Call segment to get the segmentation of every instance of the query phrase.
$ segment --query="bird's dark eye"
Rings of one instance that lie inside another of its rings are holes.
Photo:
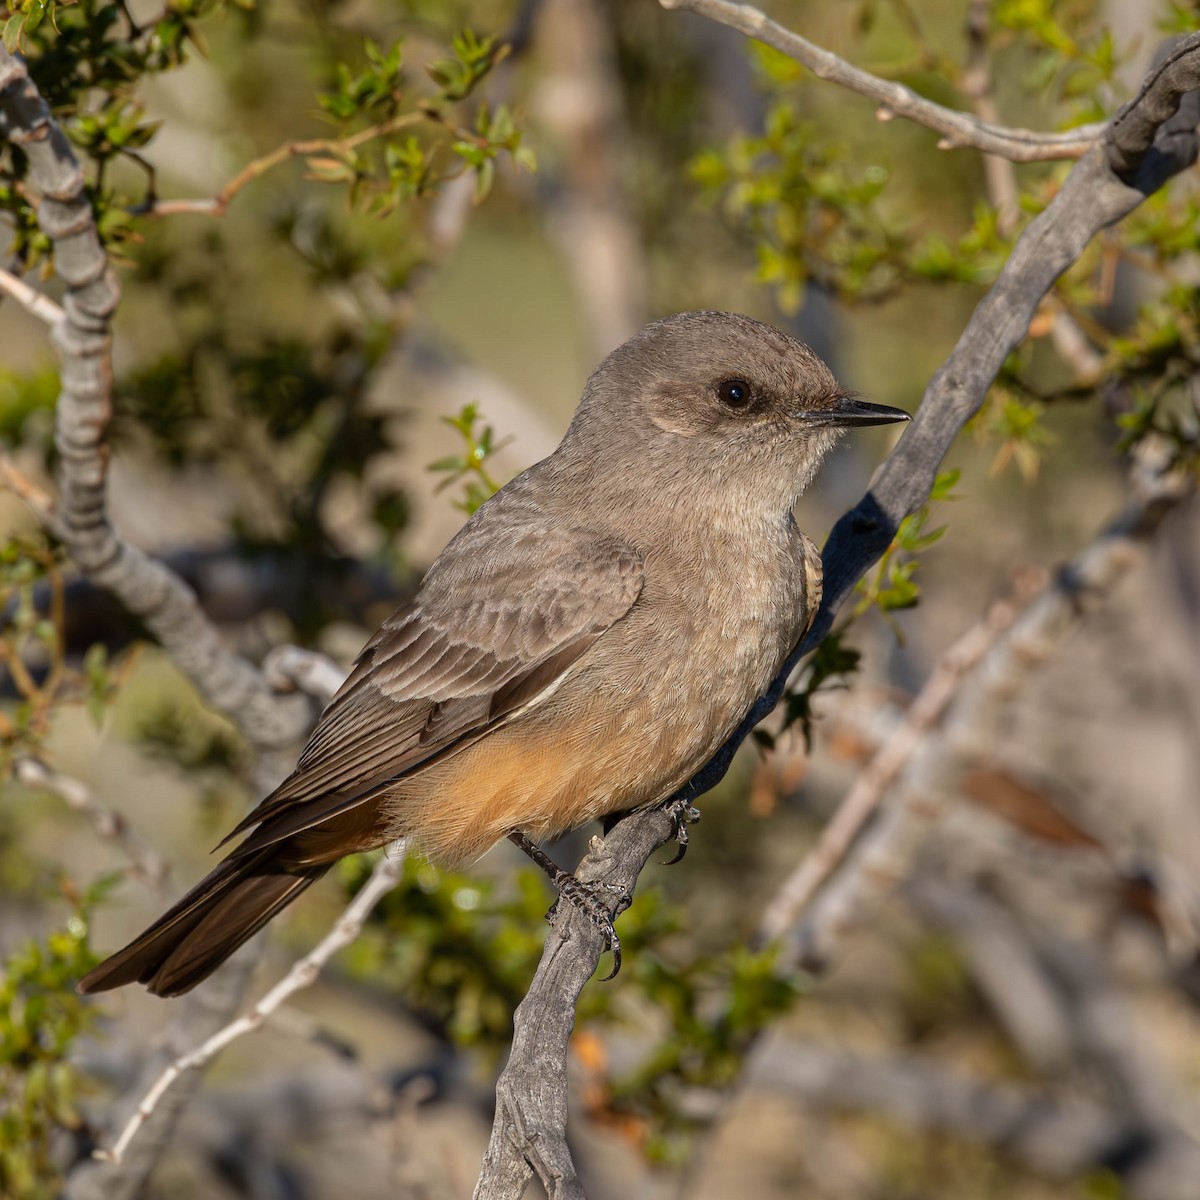
[[[726,405],[732,408],[743,408],[749,404],[751,397],[751,390],[749,384],[740,379],[730,379],[720,383],[717,390],[720,400]]]

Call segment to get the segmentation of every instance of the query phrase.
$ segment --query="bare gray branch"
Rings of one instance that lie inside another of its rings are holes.
[[[252,664],[230,652],[201,610],[192,591],[169,569],[121,540],[108,521],[106,510],[107,452],[104,441],[111,414],[111,323],[121,292],[99,238],[79,161],[29,76],[25,64],[0,47],[0,107],[8,138],[28,156],[30,185],[42,198],[37,211],[39,226],[53,241],[56,272],[67,285],[62,317],[51,329],[61,360],[61,391],[56,411],[56,441],[60,454],[59,530],[74,561],[93,580],[113,592],[131,613],[139,616],[211,705],[229,714],[255,747],[278,747],[294,743],[303,733],[310,716],[302,698],[276,696]]]
[[[1085,609],[1101,600],[1143,555],[1138,544],[1154,533],[1166,512],[1192,493],[1190,481],[1153,460],[1158,447],[1149,438],[1133,478],[1135,495],[1127,509],[1063,569],[996,642],[957,693],[937,739],[927,739],[917,747],[902,772],[886,808],[814,904],[789,941],[789,957],[813,970],[827,965],[842,942],[885,888],[903,878],[921,837],[955,791],[968,763],[986,755],[1001,713],[1029,673],[1047,660],[1078,623]]]
[[[1127,215],[1172,175],[1192,165],[1197,155],[1196,139],[1162,127],[1155,136],[1154,149],[1130,183],[1112,173],[1105,150],[1094,146],[1078,162],[1054,200],[1022,233],[999,279],[980,303],[948,359],[931,380],[916,417],[888,459],[878,469],[864,498],[837,522],[824,548],[825,594],[815,625],[736,733],[680,794],[692,798],[714,786],[725,774],[739,745],[780,700],[792,670],[827,634],[837,611],[860,577],[888,547],[901,521],[927,501],[941,461],[966,422],[977,412],[1006,357],[1023,338],[1042,298],[1098,232]],[[566,910],[558,918],[530,991],[516,1013],[513,1048],[498,1085],[496,1122],[475,1193],[476,1200],[519,1197],[535,1170],[552,1197],[579,1197],[582,1192],[566,1140],[567,1083],[566,1054],[577,998],[600,958],[601,940],[580,914]],[[590,853],[579,871],[631,890],[648,856],[671,836],[674,824],[662,809],[630,815],[604,839],[606,864]],[[674,6],[700,11],[788,53],[827,55],[752,9],[720,0],[683,0]],[[1170,88],[1191,90],[1200,86],[1200,39],[1191,40],[1172,57]],[[1028,136],[1022,131],[988,131],[1001,139],[981,147],[1000,154]],[[825,77],[834,78],[850,65],[821,59]],[[1047,143],[1035,141],[1031,158],[1044,157]],[[978,131],[978,123],[966,117],[965,129]],[[862,87],[883,83],[868,76]],[[1141,94],[1158,97],[1152,86]]]
[[[1079,158],[1095,145],[1105,128],[1103,124],[1086,125],[1061,133],[1045,133],[995,124],[931,102],[904,85],[885,80],[863,70],[775,22],[753,6],[723,0],[660,0],[664,8],[690,10],[730,27],[777,50],[801,63],[822,79],[837,84],[877,102],[877,116],[883,121],[899,116],[943,134],[938,146],[944,149],[973,147],[1015,162],[1027,162]]]

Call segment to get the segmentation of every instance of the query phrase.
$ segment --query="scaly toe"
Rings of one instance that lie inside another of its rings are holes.
[[[688,824],[698,822],[702,816],[699,810],[689,800],[675,802],[668,806],[667,810],[674,824],[674,837],[678,847],[676,854],[672,859],[666,861],[661,865],[675,865],[682,861],[686,854],[689,844]]]
[[[555,881],[559,889],[559,896],[546,914],[549,921],[554,919],[564,898],[586,916],[595,928],[604,935],[606,946],[612,951],[614,963],[612,972],[603,981],[613,979],[621,968],[621,943],[613,925],[614,917],[628,908],[632,901],[628,893],[616,885],[608,883],[586,883],[564,873],[562,878]],[[619,897],[615,913],[610,915],[607,905],[599,898],[599,892],[607,892]]]

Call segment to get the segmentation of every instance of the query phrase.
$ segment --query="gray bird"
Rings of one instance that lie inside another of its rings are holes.
[[[253,830],[211,873],[137,939],[88,973],[78,987],[89,993],[138,981],[160,996],[187,992],[343,856],[405,837],[439,865],[468,864],[508,835],[527,847],[596,818],[664,801],[692,776],[728,738],[811,624],[821,593],[820,553],[796,523],[791,510],[843,428],[907,420],[907,413],[851,397],[812,349],[767,325],[738,315],[707,311],[681,314],[651,324],[605,359],[590,379],[561,445],[488,500],[436,558],[415,597],[383,623],[322,715],[291,774],[229,836]]]

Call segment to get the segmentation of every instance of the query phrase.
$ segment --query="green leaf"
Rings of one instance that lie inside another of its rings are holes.
[[[46,13],[46,8],[44,0],[33,0],[26,9],[26,17],[24,31],[28,34],[34,33],[42,21]]]
[[[824,687],[857,671],[861,660],[861,652],[844,643],[845,630],[836,630],[827,635],[818,646],[809,660],[804,686],[802,690],[786,693],[784,713],[784,729],[799,722],[807,747],[812,748],[812,698]]]
[[[476,167],[476,179],[474,195],[474,202],[478,204],[483,201],[490,192],[493,186],[495,178],[495,165],[493,160],[488,158]]]
[[[113,688],[108,671],[106,647],[100,643],[95,643],[89,647],[84,656],[83,671],[86,684],[85,709],[97,729],[102,729]]]
[[[316,157],[305,160],[309,177],[326,183],[340,183],[353,181],[357,174],[354,168],[345,162],[338,159],[326,157]]]
[[[938,473],[930,492],[930,502],[958,499],[952,493],[954,488],[958,483],[961,477],[961,469],[953,468]]]
[[[24,14],[16,13],[8,18],[4,23],[2,37],[4,46],[11,54],[19,50],[25,19]]]

